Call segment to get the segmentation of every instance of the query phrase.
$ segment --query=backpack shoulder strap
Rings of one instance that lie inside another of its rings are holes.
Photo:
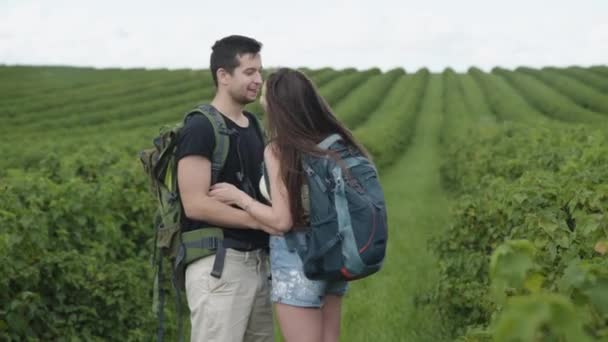
[[[211,184],[218,183],[219,175],[225,164],[228,155],[230,140],[229,136],[231,132],[227,127],[224,120],[219,112],[212,106],[207,104],[204,104],[197,107],[185,115],[184,122],[192,115],[203,115],[208,118],[213,127],[214,133],[215,146],[211,162],[212,162],[212,175]]]
[[[340,140],[342,140],[342,138],[339,134],[335,133],[334,133],[325,138],[324,140],[317,144],[318,147],[325,150],[329,149],[334,143]]]

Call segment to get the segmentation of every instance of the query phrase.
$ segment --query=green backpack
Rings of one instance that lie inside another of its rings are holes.
[[[157,209],[154,217],[155,243],[152,264],[156,267],[154,281],[154,301],[153,308],[159,317],[160,325],[158,339],[162,340],[162,335],[164,295],[160,285],[163,279],[163,260],[168,259],[172,268],[172,283],[177,295],[178,313],[180,305],[180,291],[185,289],[185,267],[194,261],[212,254],[218,253],[213,275],[219,278],[223,267],[223,259],[225,252],[223,245],[223,229],[208,227],[185,232],[181,231],[182,208],[177,183],[177,165],[176,154],[181,131],[188,119],[194,115],[203,115],[208,118],[212,125],[214,133],[215,145],[211,161],[212,165],[211,184],[216,184],[228,156],[230,141],[230,135],[235,132],[228,129],[222,116],[213,106],[205,104],[197,107],[186,114],[182,122],[175,125],[161,128],[159,135],[153,139],[153,147],[140,152],[139,156],[150,182],[150,188],[157,203]],[[256,119],[253,123],[264,141],[265,137],[261,123]]]

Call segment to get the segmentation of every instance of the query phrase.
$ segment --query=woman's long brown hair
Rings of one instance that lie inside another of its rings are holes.
[[[326,155],[327,151],[319,149],[316,145],[331,134],[338,133],[347,144],[358,150],[366,157],[370,157],[364,147],[355,140],[351,131],[338,120],[327,103],[319,94],[312,81],[300,71],[287,68],[282,68],[268,76],[266,83],[265,95],[268,131],[274,154],[278,155],[282,179],[286,186],[290,202],[290,209],[293,220],[294,227],[301,227],[305,224],[301,196],[301,189],[304,182],[304,176],[301,160],[302,154]]]

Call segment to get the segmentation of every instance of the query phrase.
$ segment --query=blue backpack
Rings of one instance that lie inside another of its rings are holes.
[[[346,145],[338,134],[333,134],[317,145],[322,149],[334,151],[340,158],[337,160],[328,155],[323,157],[305,155],[302,161],[307,177],[308,188],[310,225],[303,230],[291,231],[285,235],[288,245],[297,251],[302,260],[305,274],[311,280],[353,280],[366,277],[380,270],[385,256],[388,236],[386,204],[375,166],[357,150]]]

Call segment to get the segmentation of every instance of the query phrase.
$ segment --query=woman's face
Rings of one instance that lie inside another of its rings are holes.
[[[266,82],[264,82],[264,84],[262,86],[260,98],[260,103],[265,113],[266,112],[267,114],[267,110],[266,93]]]

